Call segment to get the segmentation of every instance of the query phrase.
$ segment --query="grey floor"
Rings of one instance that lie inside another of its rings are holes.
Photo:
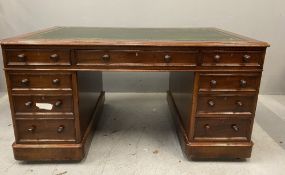
[[[285,147],[283,143],[285,130],[285,96],[260,96],[257,109],[256,122],[254,126],[253,137],[255,143],[251,159],[244,161],[188,161],[182,154],[169,112],[166,100],[166,94],[152,93],[145,94],[135,93],[107,93],[106,96],[105,108],[99,125],[93,139],[90,150],[86,159],[79,163],[28,163],[14,160],[10,144],[14,141],[7,95],[5,93],[0,99],[0,174],[15,174],[19,175],[30,174],[43,174],[60,175],[67,174],[86,175],[84,174],[127,175],[131,174],[138,175],[181,174],[190,175],[195,174],[204,175],[208,174],[215,175],[239,175],[243,174],[266,175],[285,175]]]

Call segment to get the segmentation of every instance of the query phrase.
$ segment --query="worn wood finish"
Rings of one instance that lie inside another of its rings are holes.
[[[224,71],[240,70],[245,71],[260,71],[262,66],[250,66],[246,64],[228,65],[218,64],[214,66],[210,65],[203,65],[204,58],[207,51],[215,51],[216,48],[205,47],[179,47],[169,46],[165,47],[157,46],[152,47],[146,46],[136,46],[138,47],[130,46],[108,46],[110,47],[102,46],[69,46],[64,45],[62,46],[52,46],[52,50],[58,51],[59,50],[70,50],[70,59],[71,65],[59,64],[59,62],[50,62],[50,64],[43,64],[36,61],[32,64],[25,63],[9,65],[8,60],[4,60],[5,70],[14,69],[29,70],[30,68],[41,69],[50,69],[52,64],[52,70],[57,69],[62,71],[67,70],[74,71],[80,69],[80,70],[101,71],[115,70],[118,71],[187,71],[191,70],[196,71],[206,71],[210,69],[214,69]],[[265,51],[264,47],[223,47],[219,49],[228,52],[258,52],[261,60],[261,65],[263,64]],[[3,45],[2,47],[6,50],[12,50],[16,47],[19,50],[44,50],[45,45],[40,45],[36,46],[32,45]],[[101,58],[105,55],[109,55],[107,59]],[[166,55],[170,56],[170,59],[165,59]]]
[[[33,65],[47,65],[51,66],[56,65],[70,65],[71,63],[70,64],[69,50],[65,50],[47,49],[37,49],[33,50],[25,49],[13,49],[9,50],[10,49],[6,50],[7,57],[6,64],[9,65],[26,65],[24,66]]]
[[[260,74],[258,73],[249,74],[235,73],[219,73],[221,74],[214,73],[216,74],[210,73],[211,74],[202,73],[204,74],[200,74],[199,91],[200,93],[205,92],[235,92],[242,91],[255,92],[258,90],[260,81]]]
[[[54,95],[48,94],[50,95],[42,94],[24,95],[20,94],[11,95],[13,96],[13,97],[15,113],[17,115],[25,114],[46,113],[73,113],[73,107],[72,96],[71,94],[63,95]],[[43,109],[39,108],[36,103],[47,103],[52,105],[52,109],[51,110]]]
[[[199,56],[197,50],[196,52],[170,51],[153,51],[131,50],[75,50],[75,56],[77,61],[76,65],[115,65],[120,66],[125,65],[142,66],[151,64],[154,66],[195,66],[197,62]]]
[[[51,142],[75,142],[75,140],[74,119],[46,119],[40,118],[34,119],[31,118],[27,119],[16,119],[16,125],[19,138],[18,143],[31,143],[42,142],[46,143]]]
[[[234,114],[239,113],[248,114],[252,114],[255,109],[255,104],[254,106],[255,100],[255,96],[253,95],[246,95],[234,94],[226,95],[224,94],[220,95],[214,94],[216,95],[200,95],[197,104],[197,113],[198,115],[212,113],[212,114],[219,113],[223,113]]]
[[[6,39],[1,42],[4,66],[15,137],[13,148],[15,159],[20,160],[82,160],[90,144],[95,125],[104,103],[104,93],[102,87],[102,71],[170,71],[168,102],[176,124],[179,138],[183,151],[188,158],[250,158],[253,144],[251,140],[251,133],[255,115],[256,105],[266,49],[270,45],[266,43],[214,28],[178,29],[148,29],[106,28],[56,27],[53,28],[13,38]],[[40,109],[39,104],[49,105],[51,109]],[[96,82],[89,85],[91,81]]]
[[[14,156],[16,160],[39,161],[60,161],[64,160],[73,161],[78,161],[82,160],[87,153],[89,149],[94,131],[96,126],[96,122],[97,122],[102,112],[105,98],[105,93],[101,92],[98,100],[94,108],[93,112],[92,117],[85,132],[82,136],[82,140],[78,143],[55,143],[43,144],[35,143],[23,144],[14,142],[12,146],[13,148]]]
[[[253,51],[238,51],[220,50],[212,50],[208,51],[202,51],[204,52],[204,56],[202,65],[205,66],[248,66],[257,67],[262,66],[262,58],[263,52]]]
[[[239,140],[238,142],[234,141],[230,141],[225,142],[225,141],[214,140],[212,136],[211,140],[208,138],[205,140],[194,141],[194,139],[189,139],[188,135],[183,126],[179,112],[174,100],[170,91],[167,94],[167,98],[170,109],[175,123],[177,132],[179,137],[179,139],[183,152],[187,158],[192,160],[201,159],[225,159],[246,158],[250,158],[252,149],[253,142],[249,141],[250,142],[246,142]],[[232,136],[228,138],[233,138]]]
[[[202,118],[196,119],[195,131],[194,136],[194,140],[198,141],[199,140],[210,140],[229,141],[238,140],[243,141],[247,141],[249,137],[249,133],[251,122],[251,120],[247,118],[220,118],[216,117],[218,118]]]
[[[12,89],[13,91],[18,90],[35,90],[39,89],[54,90],[58,89],[63,90],[71,90],[71,74],[67,73],[63,73],[51,74],[47,72],[45,73],[39,73],[35,74],[27,72],[23,73],[13,73],[9,74],[9,76],[11,83]]]

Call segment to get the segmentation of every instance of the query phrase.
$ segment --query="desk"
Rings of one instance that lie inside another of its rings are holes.
[[[15,141],[12,146],[16,160],[82,160],[87,153],[96,124],[104,105],[104,92],[102,86],[102,71],[170,71],[168,102],[173,115],[181,145],[183,151],[188,158],[250,158],[253,144],[251,140],[251,135],[264,60],[266,49],[269,45],[266,43],[214,28],[147,29],[72,27],[56,27],[8,39],[2,40],[1,44],[3,52],[4,65],[15,136]]]

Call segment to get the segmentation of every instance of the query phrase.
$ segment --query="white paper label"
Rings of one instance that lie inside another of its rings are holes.
[[[50,110],[53,108],[53,105],[49,103],[36,103],[36,105],[39,109]]]

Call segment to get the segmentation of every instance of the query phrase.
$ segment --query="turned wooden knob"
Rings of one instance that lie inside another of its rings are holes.
[[[60,133],[62,133],[64,131],[64,127],[65,126],[61,125],[57,128],[57,132]]]
[[[248,85],[247,84],[246,80],[240,80],[240,87],[244,88]]]
[[[102,60],[105,62],[109,62],[110,60],[110,55],[106,54],[102,56]]]
[[[18,56],[17,54],[17,59],[20,61],[25,61],[26,57],[26,55],[24,54],[19,54]]]
[[[61,82],[60,81],[59,79],[53,79],[52,82],[52,84],[57,85]]]
[[[215,87],[217,83],[217,81],[215,80],[211,80],[210,82],[210,86],[213,87]]]
[[[251,57],[251,56],[246,54],[246,55],[243,56],[243,62],[249,62],[249,61]]]
[[[166,55],[164,56],[164,60],[166,63],[170,63],[171,61],[171,56],[170,55]]]
[[[25,106],[28,107],[32,107],[32,101],[29,101],[25,103]]]
[[[211,128],[209,124],[205,124],[204,127],[207,131],[208,130]]]
[[[209,100],[208,103],[208,105],[212,107],[216,105],[215,104],[214,100]]]
[[[54,61],[54,62],[58,61],[59,57],[59,55],[57,54],[52,54],[51,56],[50,54],[50,59]]]
[[[236,105],[240,107],[244,105],[243,104],[241,101],[236,101]]]
[[[60,107],[62,105],[62,101],[61,100],[57,100],[59,101],[56,101],[54,105],[56,106],[54,107]]]
[[[31,126],[27,129],[27,131],[32,133],[36,130],[36,126],[33,125]]]
[[[217,54],[217,55],[214,56],[214,60],[215,62],[219,62],[221,57],[221,56]]]
[[[22,85],[27,86],[29,83],[29,79],[25,78],[26,79],[22,79],[21,82]]]
[[[235,124],[234,124],[231,126],[234,131],[238,132],[239,131],[239,127]]]

